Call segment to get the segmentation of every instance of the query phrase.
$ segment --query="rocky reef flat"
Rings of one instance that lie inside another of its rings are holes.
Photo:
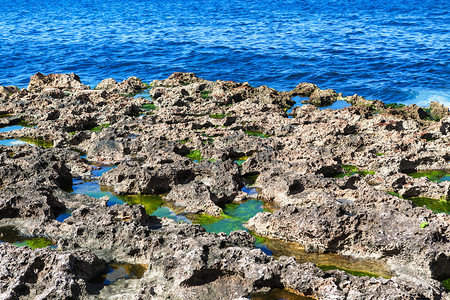
[[[331,89],[322,89],[311,83],[301,83],[291,91],[278,91],[265,86],[253,87],[246,83],[204,80],[191,73],[174,73],[169,78],[145,84],[135,76],[121,82],[106,78],[94,88],[84,85],[76,74],[35,74],[26,89],[0,85],[0,299],[426,299],[450,299],[450,111],[435,101],[427,108],[389,104],[355,95],[345,96]]]

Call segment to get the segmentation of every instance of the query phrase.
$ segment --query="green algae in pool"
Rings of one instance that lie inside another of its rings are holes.
[[[116,263],[113,263],[108,265],[108,269],[106,273],[99,276],[98,278],[94,279],[94,281],[101,283],[105,285],[109,285],[115,282],[120,279],[138,279],[142,278],[144,274],[147,270],[149,266],[142,264]]]
[[[368,272],[359,271],[351,270],[344,268],[338,267],[334,265],[319,265],[318,267],[324,271],[335,270],[340,270],[355,276],[365,276],[372,277],[376,278],[381,276],[379,275]]]
[[[157,109],[157,108],[153,102],[149,102],[151,103],[147,103],[142,105],[142,109],[143,109],[147,111],[153,110]]]
[[[190,158],[192,161],[197,162],[197,163],[202,161],[203,159],[201,155],[201,152],[198,150],[191,150],[189,154],[186,155],[186,157]]]
[[[110,187],[100,186],[98,181],[84,181],[79,178],[74,178],[71,193],[74,194],[83,194],[98,199],[106,196],[110,199],[106,202],[108,206],[118,205],[122,205],[125,203],[129,203],[130,205],[137,204],[143,205],[147,213],[159,217],[166,217],[174,220],[178,222],[192,223],[185,216],[181,216],[176,214],[167,207],[162,207],[163,201],[161,200],[161,196],[155,195],[138,195],[118,196],[113,194]],[[93,173],[99,176],[114,167],[101,167],[96,174],[93,170]]]
[[[337,178],[341,178],[351,176],[357,174],[358,174],[364,177],[365,176],[369,174],[375,174],[375,172],[373,171],[361,170],[357,167],[352,165],[342,165],[341,168],[342,168],[344,172],[333,177]]]
[[[191,223],[193,222],[186,217],[186,216],[177,214],[168,207],[162,206],[160,206],[157,210],[152,213],[151,215],[154,216],[161,218],[165,217],[173,220],[177,222]]]
[[[431,171],[421,171],[413,173],[409,173],[408,175],[414,178],[417,178],[426,177],[430,180],[436,182],[450,181],[450,175],[449,171],[443,170],[435,170]]]
[[[272,289],[271,291],[267,292],[260,292],[254,293],[249,295],[249,298],[253,300],[273,300],[277,299],[296,300],[310,300],[315,299],[315,298],[297,294],[285,289]]]
[[[143,205],[146,211],[146,213],[150,215],[157,211],[162,205],[164,203],[162,200],[162,196],[158,195],[123,195],[119,196],[118,196],[121,200],[131,205],[135,205],[138,204]]]
[[[200,214],[196,215],[190,215],[189,218],[192,219],[193,223],[198,224],[210,224],[215,223],[227,217],[227,216],[223,214],[223,215],[219,217],[206,214]]]
[[[27,246],[31,248],[31,249],[42,248],[53,245],[53,242],[49,239],[42,237],[28,237],[21,234],[20,231],[13,226],[5,226],[0,228],[0,242],[4,242],[12,244],[19,247],[22,246]]]
[[[210,118],[217,119],[222,119],[226,117],[228,115],[224,114],[213,114],[209,115]]]
[[[202,98],[205,99],[211,99],[212,97],[211,95],[212,91],[203,90],[202,92],[201,90],[201,94],[200,92]]]
[[[443,279],[442,284],[447,291],[450,292],[450,278],[444,280]]]
[[[53,147],[53,142],[50,142],[42,140],[25,137],[21,137],[23,138],[15,139],[8,139],[0,140],[0,145],[7,146],[11,146],[25,144],[29,144],[38,146],[46,148],[50,148]],[[0,132],[4,132],[5,131],[0,131]],[[10,126],[13,127],[15,126]]]
[[[290,242],[274,238],[260,237],[252,232],[252,235],[260,239],[260,242],[264,243],[268,249],[272,250],[272,255],[277,259],[282,256],[293,256],[298,263],[312,262],[318,266],[328,267],[330,269],[339,269],[357,276],[365,276],[376,277],[380,276],[385,278],[389,278],[393,275],[386,269],[384,265],[376,261],[357,259],[352,258],[333,253],[327,253],[307,252],[298,243]]]
[[[252,136],[254,136],[262,138],[267,138],[271,136],[266,134],[260,131],[248,130],[244,132],[247,133],[245,134]]]
[[[75,148],[71,148],[71,150],[78,153],[79,155],[80,153],[80,158],[85,158],[87,155],[87,153],[82,151],[82,150]]]
[[[25,137],[21,138],[19,140],[29,144],[31,144],[42,147],[47,149],[53,147],[53,142],[46,141],[44,140],[36,139]]]
[[[101,124],[90,129],[90,131],[95,132],[100,132],[104,129],[109,128],[110,124],[108,123],[103,123],[105,124]]]
[[[427,206],[425,207],[429,209],[435,213],[443,213],[450,214],[450,201],[441,200],[423,197],[418,197],[416,198],[407,198],[410,200],[415,204],[420,207]]]

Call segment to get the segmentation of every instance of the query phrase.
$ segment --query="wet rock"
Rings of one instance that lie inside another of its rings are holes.
[[[100,184],[114,187],[114,192],[118,194],[160,194],[169,192],[172,187],[177,184],[186,184],[195,179],[195,174],[190,168],[189,163],[185,163],[180,161],[161,165],[158,169],[150,166],[141,165],[137,162],[131,161],[128,162],[122,163],[116,168],[104,174],[100,180]]]
[[[12,95],[15,93],[19,92],[20,90],[18,87],[14,86],[0,86],[0,99],[7,99]]]
[[[81,83],[79,76],[75,74],[54,74],[44,75],[41,73],[37,73],[30,78],[30,82],[28,86],[28,91],[35,93],[40,92],[46,88],[57,88],[61,90],[70,92],[80,90],[90,89],[90,87]]]
[[[385,260],[387,264],[394,272],[415,277],[442,279],[450,274],[442,275],[443,269],[450,259],[450,246],[444,241],[448,235],[446,222],[420,208],[414,209],[410,202],[398,198],[394,200],[389,196],[374,192],[367,188],[362,189],[360,185],[358,190],[360,194],[357,201],[344,202],[331,198],[325,202],[303,206],[285,206],[273,213],[259,213],[246,224],[248,228],[260,234],[298,242],[310,251],[330,251],[351,254],[360,257],[375,257],[380,260]],[[434,225],[426,230],[421,230],[420,225],[425,219]],[[438,258],[443,263],[439,268],[435,263],[436,257],[430,253],[444,253]]]
[[[448,135],[450,132],[450,119],[448,116],[447,118],[443,118],[440,122],[440,131],[442,135]]]
[[[65,92],[58,88],[50,87],[48,88],[44,88],[41,93],[44,95],[54,98],[61,99],[65,97]],[[57,118],[53,118],[53,120],[55,119]]]
[[[220,201],[218,201],[217,196],[211,193],[206,185],[200,182],[193,182],[183,185],[176,185],[164,198],[165,201],[173,202],[175,206],[184,208],[184,213],[191,214],[206,214],[220,217],[222,213],[222,209],[215,204]]]
[[[220,206],[232,202],[242,186],[240,179],[239,170],[237,165],[228,160],[224,162],[204,162],[196,166],[195,170],[196,172],[196,179],[206,185],[214,196],[216,200],[214,202]]]
[[[27,247],[18,247],[2,243],[0,245],[0,297],[4,299],[29,299],[33,298],[76,299],[83,299],[88,298],[88,286],[87,282],[105,270],[106,266],[104,262],[87,251],[67,252],[63,252],[46,249],[40,249],[32,250]]]
[[[160,82],[156,81],[151,84],[156,87],[150,91],[151,95],[156,98],[162,107],[169,107],[176,106],[181,107],[186,106],[190,106],[194,103],[202,103],[205,107],[205,103],[218,102],[224,105],[228,105],[246,100],[264,104],[274,104],[283,107],[287,107],[291,106],[295,103],[287,93],[279,92],[266,86],[262,86],[255,88],[246,83],[237,83],[226,81],[209,82],[199,78],[191,73],[174,73],[167,79]]]
[[[161,276],[169,278],[168,282],[159,282],[153,291],[157,295],[164,298],[176,298],[195,299],[220,298],[224,295],[232,295],[236,297],[246,296],[258,290],[283,287],[322,299],[331,298],[341,299],[364,297],[375,295],[388,297],[393,293],[397,295],[415,295],[419,297],[438,297],[443,294],[436,282],[429,282],[433,289],[427,289],[413,283],[405,283],[396,279],[391,280],[370,278],[366,277],[358,278],[339,271],[323,272],[312,264],[298,264],[291,258],[282,257],[279,261],[274,260],[256,249],[248,249],[231,245],[225,246],[209,239],[203,234],[203,239],[193,238],[202,234],[198,233],[187,235],[181,235],[171,232],[163,242],[156,247],[149,261],[149,270],[143,278],[143,282],[154,282]],[[237,232],[231,234],[228,240],[238,234]],[[184,225],[185,230],[192,225]],[[160,253],[170,253],[169,257]],[[240,239],[245,238],[241,234]]]
[[[388,108],[380,100],[369,101],[357,95],[342,98],[352,104],[350,108],[320,110],[310,104],[295,108],[290,119],[283,109],[294,104],[290,97],[314,92],[320,102],[341,98],[336,92],[319,90],[314,84],[300,84],[294,91],[280,92],[267,87],[253,87],[247,83],[203,80],[190,73],[175,73],[165,80],[155,82],[150,92],[157,100],[121,96],[120,93],[136,92],[144,87],[136,77],[119,83],[109,79],[99,85],[106,90],[87,90],[75,75],[36,75],[30,84],[31,92],[24,90],[0,99],[1,111],[12,115],[0,119],[2,126],[14,125],[25,119],[33,127],[0,133],[0,138],[8,139],[28,137],[52,141],[55,147],[45,150],[37,145],[0,146],[0,216],[2,223],[14,224],[32,235],[50,237],[64,253],[74,253],[82,249],[96,255],[106,262],[137,263],[150,266],[141,279],[121,280],[96,292],[100,298],[128,298],[187,299],[245,297],[254,292],[278,288],[287,288],[323,299],[398,298],[443,298],[447,296],[437,281],[449,277],[448,215],[435,213],[408,200],[388,195],[396,193],[406,196],[450,197],[450,185],[406,175],[421,170],[447,170],[449,157],[448,116],[437,122],[429,122],[418,107]],[[224,204],[249,198],[241,191],[243,178],[260,174],[255,183],[259,198],[273,202],[275,212],[260,214],[248,222],[248,227],[262,235],[293,241],[311,251],[335,252],[355,257],[377,259],[399,277],[384,279],[357,278],[338,271],[323,272],[311,264],[297,264],[291,259],[274,260],[253,247],[254,239],[244,232],[235,232],[230,235],[208,233],[198,225],[176,223],[165,218],[149,217],[142,206],[116,205],[108,208],[108,196],[97,199],[82,195],[72,195],[60,190],[71,186],[71,176],[92,179],[91,172],[95,163],[119,165],[101,176],[100,183],[116,194],[152,194],[167,193],[168,204],[177,211],[220,215]],[[53,220],[59,210],[72,210],[72,216],[61,222]],[[71,147],[87,153],[82,159]],[[441,106],[433,104],[439,112]]]
[[[400,108],[402,113],[405,117],[417,120],[423,120],[427,117],[427,113],[420,107],[414,104]]]
[[[144,84],[139,78],[133,76],[125,80],[120,83],[111,78],[105,79],[97,85],[95,89],[100,90],[104,90],[110,93],[126,95],[138,93],[139,91],[147,89],[148,85]]]
[[[308,97],[316,90],[319,90],[319,88],[317,85],[310,83],[303,82],[303,83],[298,84],[294,90],[293,96]]]
[[[338,96],[338,95],[334,90],[330,89],[323,90],[317,89],[313,91],[309,97],[309,103],[319,106],[324,106],[329,105],[333,103],[337,100]]]
[[[60,213],[65,211],[66,209],[65,205],[55,197],[52,189],[37,185],[31,186],[30,185],[24,186],[20,184],[14,184],[0,190],[0,219],[11,218],[36,218],[42,220],[50,220],[55,218]]]
[[[432,101],[430,104],[429,108],[430,110],[430,115],[431,119],[438,120],[442,119],[446,117],[450,116],[450,112],[448,108],[442,104],[438,103],[440,102]]]
[[[170,87],[174,86],[187,85],[187,84],[203,82],[204,80],[200,78],[199,78],[193,73],[189,73],[175,72],[166,79],[161,81],[157,80],[154,81],[150,84],[154,87],[161,86],[166,86]]]
[[[348,96],[344,98],[344,100],[352,104],[352,108],[354,112],[361,115],[365,114],[370,115],[372,111],[379,111],[384,110],[385,106],[383,102],[378,100],[367,100],[363,97],[356,94],[352,95],[354,96]]]
[[[72,177],[69,169],[59,156],[55,150],[51,149],[46,150],[41,148],[32,148],[30,152],[25,152],[12,157],[8,155],[3,156],[0,160],[0,184],[5,185],[20,183],[24,185],[31,183],[48,185],[49,186],[57,186],[63,189],[72,186]]]

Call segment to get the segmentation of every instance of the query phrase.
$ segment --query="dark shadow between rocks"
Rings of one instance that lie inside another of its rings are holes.
[[[155,230],[161,229],[162,227],[161,219],[157,217],[153,216],[149,216],[151,222],[147,222],[145,225],[150,229]]]
[[[298,180],[294,180],[294,182],[289,186],[288,191],[288,196],[297,194],[302,192],[306,189],[305,188]]]
[[[450,257],[449,257],[443,253],[438,254],[435,259],[431,264],[430,262],[430,267],[432,275],[433,278],[439,281],[445,280],[446,279],[450,277]]]
[[[199,286],[213,282],[221,277],[225,276],[226,275],[234,275],[232,274],[228,274],[223,271],[224,270],[214,269],[199,269],[201,270],[196,270],[192,276],[186,280],[182,282],[182,285],[189,286]]]
[[[193,171],[189,170],[180,170],[182,171],[178,171],[174,179],[174,183],[177,184],[187,184],[191,182],[195,179],[195,174]]]

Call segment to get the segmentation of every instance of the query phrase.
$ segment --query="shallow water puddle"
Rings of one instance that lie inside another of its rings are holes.
[[[0,133],[5,132],[13,131],[15,130],[19,130],[23,128],[24,128],[24,126],[18,125],[11,125],[13,126],[8,126],[1,128],[0,129]]]
[[[338,100],[333,103],[333,104],[325,106],[317,106],[319,110],[329,109],[333,109],[333,110],[337,109],[341,109],[352,106],[351,105],[351,104],[343,100]]]
[[[104,187],[100,185],[98,180],[88,181],[84,181],[78,178],[73,178],[73,184],[71,193],[76,194],[83,194],[98,199],[106,196],[110,199],[106,203],[110,207],[114,205],[122,205],[126,203],[131,205],[140,204],[145,207],[147,214],[159,217],[166,217],[174,220],[178,222],[182,222],[191,223],[191,221],[184,216],[178,215],[167,207],[162,206],[163,204],[162,197],[158,195],[122,195],[118,196],[113,194],[108,187]],[[95,170],[91,171],[93,176],[98,177],[102,175],[106,172],[114,168],[116,166],[108,166],[104,167],[100,167]]]
[[[142,278],[145,272],[147,271],[148,267],[147,265],[139,264],[117,263],[113,263],[108,265],[108,270],[93,281],[101,283],[104,285],[109,285],[121,279],[138,279]]]
[[[105,173],[115,168],[117,166],[103,166],[98,168],[97,168],[91,171],[91,174],[95,177],[100,177]]]
[[[55,220],[56,220],[62,223],[63,222],[68,218],[71,216],[71,212],[69,211],[62,213],[57,216]]]
[[[241,157],[234,161],[234,162],[238,164],[238,166],[241,166],[247,159],[251,157],[252,156],[245,156]]]
[[[375,261],[355,259],[334,253],[314,253],[306,252],[305,249],[298,244],[293,242],[289,242],[282,240],[263,237],[260,237],[261,242],[267,245],[268,249],[272,250],[272,255],[277,259],[281,256],[293,256],[298,263],[312,262],[324,270],[329,270],[336,269],[341,270],[356,276],[362,276],[377,277],[381,276],[389,279],[393,275],[380,263]]]
[[[195,220],[195,223],[199,224],[209,232],[219,233],[223,232],[229,235],[232,231],[241,230],[249,231],[242,225],[258,213],[266,211],[263,209],[264,202],[259,200],[252,199],[242,203],[233,203],[225,205],[223,218],[205,217],[200,217]]]
[[[42,237],[29,237],[22,235],[18,229],[13,226],[5,226],[0,228],[0,242],[4,242],[12,244],[19,247],[23,246],[27,246],[33,249],[39,248],[43,248],[54,245],[50,239]]]
[[[144,206],[147,214],[159,217],[165,217],[170,218],[178,222],[186,222],[199,224],[209,232],[219,233],[223,232],[229,235],[232,231],[239,230],[249,231],[243,224],[260,212],[270,211],[265,205],[264,201],[252,199],[239,203],[232,203],[225,205],[223,210],[224,214],[221,218],[205,215],[186,216],[177,214],[168,207],[163,206],[164,202],[161,195],[131,195],[117,196],[108,191],[108,189],[100,187],[98,181],[91,181],[85,182],[79,179],[74,179],[73,193],[80,194],[84,194],[98,199],[104,196],[109,196],[108,206],[127,203],[131,205],[140,204]],[[378,276],[389,277],[392,275],[384,269],[381,264],[372,262],[350,259],[337,254],[306,253],[298,244],[274,239],[270,239],[258,236],[250,232],[255,238],[255,246],[268,255],[272,255],[277,258],[282,255],[290,256],[294,256],[299,263],[312,262],[319,266],[326,269],[340,269],[352,274],[360,276]],[[252,189],[257,195],[257,190],[250,187],[256,181],[257,175],[244,176],[244,182],[248,190],[252,193]],[[103,169],[95,173],[102,174],[107,171]],[[120,268],[114,272],[125,274]]]
[[[319,109],[322,110],[326,109],[330,109],[334,110],[346,108],[351,106],[351,104],[343,100],[338,100],[333,103],[334,104],[323,106],[315,106]],[[295,101],[295,104],[285,112],[289,114],[292,113],[293,109],[297,107],[300,107],[307,104],[300,103],[303,101],[308,100],[309,100],[309,97],[300,97],[296,96],[291,99]],[[293,116],[289,116],[290,119]]]
[[[450,181],[450,175],[449,171],[443,170],[436,170],[432,171],[421,171],[407,174],[413,178],[417,178],[426,177],[430,180],[436,182]]]
[[[27,138],[22,138],[20,139],[8,139],[0,140],[0,145],[7,146],[12,146],[16,145],[27,144],[39,146],[46,148],[50,148],[53,147],[53,143],[51,142],[44,141],[35,139]]]
[[[26,144],[26,142],[20,140],[12,139],[7,139],[3,140],[0,140],[0,145],[7,146],[12,146],[17,145]]]
[[[233,231],[240,230],[249,231],[243,224],[260,212],[269,211],[264,206],[264,202],[260,200],[251,199],[241,203],[233,203],[227,204],[223,210],[224,214],[222,218],[204,215],[196,216],[192,218],[194,223],[201,225],[208,232],[219,233],[223,232],[229,234]],[[259,237],[255,236],[255,246],[260,249],[266,254],[271,255],[272,253],[265,243]]]
[[[294,108],[303,106],[303,102],[302,104],[301,102],[309,99],[309,97],[302,97],[296,96],[291,98],[293,99],[291,100],[295,101],[295,104],[289,109],[285,112],[289,114],[292,113],[292,112]],[[289,116],[289,118],[292,118],[292,116]]]
[[[84,181],[80,179],[73,179],[72,194],[84,194],[94,198],[99,199],[105,196],[110,197],[106,205],[111,206],[118,204],[124,204],[125,202],[120,199],[107,190],[102,190],[100,186],[98,181]]]
[[[189,219],[182,215],[177,214],[168,207],[163,206],[164,202],[161,195],[120,195],[122,196],[117,196],[119,199],[131,205],[139,204],[144,206],[147,214],[158,217],[163,218],[161,217],[166,217],[174,220],[180,222],[193,223]]]
[[[259,175],[257,174],[255,175],[248,175],[242,176],[242,181],[244,184],[245,186],[240,190],[242,191],[248,194],[248,195],[256,197],[260,191],[260,189],[256,187],[253,186],[255,183]]]
[[[149,100],[153,100],[153,99],[150,94],[150,88],[146,90],[145,90],[134,95],[133,98],[144,98]]]

